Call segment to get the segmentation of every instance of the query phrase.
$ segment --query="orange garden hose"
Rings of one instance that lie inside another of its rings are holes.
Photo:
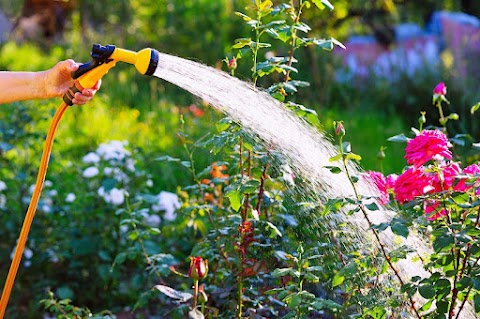
[[[17,272],[21,261],[27,239],[38,204],[41,193],[44,183],[50,156],[53,144],[54,136],[61,118],[68,107],[66,103],[62,102],[55,114],[49,129],[44,146],[38,174],[34,190],[23,224],[18,240],[17,246],[12,260],[7,278],[5,283],[0,302],[0,319],[3,319]]]

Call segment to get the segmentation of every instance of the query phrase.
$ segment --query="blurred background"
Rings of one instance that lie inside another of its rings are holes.
[[[316,111],[324,130],[331,134],[333,120],[343,120],[353,151],[361,156],[364,169],[380,169],[377,152],[384,146],[386,155],[382,165],[387,173],[400,171],[405,164],[402,145],[387,143],[387,138],[417,127],[421,110],[427,112],[427,125],[438,125],[438,111],[432,104],[432,89],[442,80],[448,87],[448,113],[457,112],[461,119],[449,122],[451,133],[471,134],[473,142],[480,139],[479,116],[470,114],[470,107],[480,101],[478,86],[480,74],[480,0],[331,0],[336,10],[308,10],[304,16],[312,37],[323,38],[334,37],[346,46],[346,50],[335,48],[331,53],[313,46],[298,51],[299,78],[312,84],[300,91],[293,99]],[[251,36],[251,30],[234,12],[244,12],[251,1],[244,0],[0,0],[0,70],[43,70],[66,58],[87,63],[93,43],[110,44],[133,50],[149,47],[227,71],[224,59],[233,55],[232,45],[237,38]],[[81,158],[102,144],[114,140],[126,141],[137,157],[137,170],[145,172],[144,179],[153,179],[149,192],[156,194],[164,190],[172,192],[186,184],[190,173],[156,161],[159,156],[185,157],[177,132],[182,126],[181,115],[186,123],[186,133],[194,140],[212,132],[212,126],[221,116],[195,97],[163,81],[141,76],[130,66],[120,64],[105,77],[100,91],[90,104],[77,109],[62,120],[52,156],[57,164],[49,172],[54,185],[63,185],[64,192],[78,187],[78,175],[84,167]],[[45,133],[54,110],[61,101],[49,100],[8,104],[0,106],[0,180],[11,181],[5,193],[10,199],[8,207],[0,202],[0,260],[7,260],[29,198],[29,188],[35,176]],[[92,242],[80,233],[72,233],[70,242],[56,248],[57,253],[74,244],[77,261],[60,273],[59,267],[45,268],[41,261],[19,272],[20,280],[14,294],[15,306],[27,313],[36,307],[40,293],[47,284],[61,297],[70,297],[95,309],[106,308],[130,299],[136,283],[121,287],[108,298],[98,299],[96,295],[105,293],[100,285],[82,286],[81,279],[91,278],[84,266],[92,252]],[[96,271],[106,278],[114,253],[103,252],[97,256]],[[195,164],[205,168],[217,158],[206,148],[196,152]],[[240,59],[235,75],[248,81],[251,66]],[[60,281],[56,282],[37,280],[42,272],[55,272]],[[55,234],[47,241],[35,240],[32,246],[56,247]],[[93,197],[77,203],[78,212],[91,209]],[[281,56],[289,50],[280,44],[273,52],[261,52]],[[8,264],[1,262],[0,275],[7,274]],[[268,87],[268,79],[261,79],[258,85]],[[54,228],[69,226],[57,220]],[[52,255],[46,252],[42,258],[51,261]],[[65,263],[69,259],[65,254],[59,261]],[[97,235],[106,230],[97,228]]]

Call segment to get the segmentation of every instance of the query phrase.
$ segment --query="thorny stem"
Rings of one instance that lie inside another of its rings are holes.
[[[468,298],[473,286],[470,286],[468,290],[464,297],[464,298],[457,312],[456,319],[458,319],[463,308],[468,300]],[[471,253],[471,245],[469,245],[465,256],[463,262],[462,268],[460,276],[462,276],[465,272],[467,266],[467,262],[470,257]],[[475,224],[475,228],[479,226],[480,220],[480,206],[477,210],[477,216]],[[477,264],[478,260],[479,262],[480,256],[475,262],[472,267]]]
[[[252,47],[253,53],[253,61],[252,76],[254,84],[254,86],[257,86],[258,75],[256,70],[257,66],[258,55],[260,39],[262,33],[259,29],[262,23],[261,21],[262,15],[261,17],[261,13],[258,9],[257,12],[257,22],[255,26],[255,45],[253,49]]]
[[[238,318],[242,318],[243,306],[243,281],[241,277],[242,276],[238,276],[238,312],[237,316]]]
[[[198,293],[199,287],[199,280],[194,280],[194,287],[193,300],[193,304],[192,309],[194,309],[195,310],[197,306]]]
[[[261,178],[260,183],[258,194],[258,199],[256,207],[257,212],[260,212],[261,204],[263,196],[265,189],[264,185],[266,180],[267,176],[266,172],[269,166],[268,162],[264,167]]]
[[[292,14],[294,18],[294,23],[292,26],[291,31],[292,35],[291,40],[291,47],[289,53],[289,57],[287,65],[290,67],[292,66],[294,57],[294,53],[296,49],[297,29],[293,27],[298,24],[300,22],[300,18],[302,14],[302,10],[304,5],[303,0],[300,0],[299,8],[297,13],[295,13],[294,9],[295,7],[294,0],[290,0],[290,4],[293,11]],[[290,79],[290,68],[286,71],[285,78],[285,83],[287,83]]]
[[[185,141],[184,143],[182,143],[186,154],[187,154],[190,165],[189,170],[192,176],[193,181],[197,184],[201,198],[204,199],[205,197],[205,192],[202,186],[202,182],[198,179],[195,168],[195,164],[194,160],[193,151],[192,152]],[[209,208],[206,208],[205,211],[206,211],[210,221],[215,230],[217,230],[216,225],[216,223],[213,218],[211,212]],[[182,116],[181,121],[182,126],[181,126],[183,133],[184,131],[184,125],[185,123]]]
[[[358,208],[362,211],[363,215],[367,222],[376,240],[379,244],[382,253],[389,267],[394,273],[395,276],[398,280],[402,287],[404,282],[398,271],[394,266],[389,256],[388,255],[384,245],[381,240],[379,234],[377,230],[373,228],[373,224],[370,219],[368,215],[367,211],[365,207],[362,203],[358,203]],[[345,154],[343,148],[343,136],[340,139],[340,152],[342,156],[342,163],[348,179],[353,189],[356,200],[361,198],[356,188],[352,178],[349,171]],[[415,302],[411,296],[408,296],[409,301],[411,308],[414,312],[416,317],[420,319],[422,318],[415,306]]]
[[[442,126],[446,127],[446,123],[445,119],[447,119],[444,117],[443,110],[441,103],[442,102],[437,101],[436,105],[439,111],[439,115],[440,119],[439,120],[441,125],[442,123]]]

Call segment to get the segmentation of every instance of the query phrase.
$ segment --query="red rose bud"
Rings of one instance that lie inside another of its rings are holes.
[[[338,135],[344,136],[345,134],[345,129],[343,125],[343,122],[341,121],[337,122],[334,122],[335,128],[335,134]]]
[[[435,95],[444,96],[447,94],[447,88],[444,82],[440,82],[440,83],[436,85],[433,91],[433,92]]]
[[[199,280],[205,278],[208,272],[208,261],[201,258],[201,257],[197,256],[195,257],[190,257],[191,260],[189,269],[188,274],[189,277],[194,280]]]
[[[235,58],[231,58],[230,60],[229,58],[228,64],[228,68],[231,70],[233,70],[237,68],[237,62]]]

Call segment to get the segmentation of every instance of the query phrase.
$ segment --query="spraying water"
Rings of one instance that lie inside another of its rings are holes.
[[[334,174],[324,167],[330,164],[328,159],[339,153],[326,137],[283,106],[280,102],[274,99],[269,95],[238,79],[230,76],[226,73],[198,63],[170,55],[159,53],[158,65],[153,75],[184,89],[206,101],[213,107],[226,114],[243,127],[256,134],[264,141],[288,157],[296,173],[301,174],[311,185],[313,191],[325,198],[354,197],[352,188],[346,174]],[[420,263],[407,259],[395,265],[401,276],[405,280],[415,276],[424,276],[426,272]],[[360,215],[347,216],[337,216],[342,222],[346,221],[354,228],[358,228],[359,239],[364,240],[370,233],[368,225],[364,217]],[[422,239],[411,234],[407,240],[399,244],[405,244],[412,248],[422,255],[429,250],[427,245]],[[398,239],[390,231],[385,231],[380,234],[382,242],[390,250],[399,246]],[[394,216],[392,212],[385,210],[375,212],[371,214],[376,224],[388,221]],[[462,318],[477,318],[471,305],[465,306]],[[364,194],[370,193],[370,187],[365,184],[359,184],[360,191]],[[350,163],[349,171],[358,175],[359,168]]]

